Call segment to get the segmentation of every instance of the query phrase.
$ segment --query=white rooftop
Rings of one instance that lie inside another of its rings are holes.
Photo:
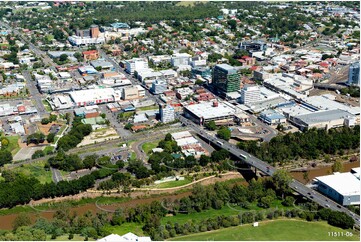
[[[205,102],[203,103],[190,105],[185,107],[188,110],[194,114],[199,117],[203,117],[205,119],[210,119],[215,118],[222,117],[235,114],[235,109],[227,105],[222,102],[218,102],[218,106],[214,106],[212,102]]]
[[[312,105],[321,110],[333,110],[338,109],[349,112],[350,113],[354,115],[356,115],[360,114],[360,108],[358,107],[347,106],[347,105],[341,103],[334,100],[336,98],[332,95],[321,95],[323,96],[318,96],[306,97],[302,99],[305,102]]]
[[[185,138],[177,139],[176,141],[178,146],[182,146],[187,145],[199,143],[199,141],[193,137],[187,137]]]
[[[355,195],[360,194],[360,181],[356,176],[349,172],[345,173],[336,173],[332,175],[322,176],[314,178],[325,184],[344,196]]]
[[[180,132],[172,133],[171,135],[174,140],[176,140],[188,137],[192,137],[191,133],[188,131],[182,131]]]

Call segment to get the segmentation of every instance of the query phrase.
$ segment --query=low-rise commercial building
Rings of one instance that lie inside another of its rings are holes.
[[[317,111],[309,114],[305,114],[294,117],[291,122],[301,130],[305,130],[313,128],[324,128],[328,129],[332,128],[341,127],[347,125],[351,126],[355,125],[356,121],[356,117],[350,113],[342,110],[337,109],[335,110]]]
[[[342,205],[360,205],[360,186],[359,173],[353,173],[349,172],[345,173],[340,173],[338,172],[331,175],[316,177],[312,182],[317,185],[317,189],[322,193],[331,198],[335,201]]]
[[[262,112],[259,117],[261,120],[270,125],[272,124],[276,124],[285,123],[286,121],[286,117],[280,113],[277,112],[273,110],[266,110]]]
[[[196,104],[185,106],[184,109],[185,116],[190,119],[194,122],[198,124],[203,125],[210,121],[233,121],[236,112],[234,107],[232,107],[232,104],[225,102],[219,102],[216,101],[212,102],[207,102]]]
[[[97,89],[93,89],[74,91],[70,92],[69,94],[76,106],[85,106],[98,104],[111,102],[118,101],[120,100],[121,96],[121,95],[120,91],[117,91],[112,88],[95,88]]]

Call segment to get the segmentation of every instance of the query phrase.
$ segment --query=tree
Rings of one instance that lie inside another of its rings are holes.
[[[212,120],[212,121],[205,123],[205,127],[209,130],[213,131],[217,129],[217,127],[215,121]]]
[[[295,199],[295,198],[291,196],[287,196],[283,202],[282,201],[282,205],[287,206],[289,207],[294,205]]]
[[[1,140],[1,147],[7,147],[9,145],[9,141],[6,137],[2,137]]]
[[[53,133],[49,133],[47,136],[47,142],[50,143],[54,142],[55,136],[55,134]]]
[[[341,172],[343,168],[342,165],[343,164],[339,161],[335,161],[333,165],[332,166],[332,172]]]
[[[228,127],[223,126],[219,131],[218,129],[217,135],[218,137],[227,141],[231,138],[231,132]]]
[[[236,20],[232,19],[233,20],[228,20],[227,23],[230,27],[232,31],[236,30],[237,26],[237,24]]]
[[[11,152],[7,150],[2,149],[1,151],[0,149],[0,167],[8,163],[12,163],[11,162],[13,158]]]
[[[75,52],[74,55],[74,56],[80,63],[82,60],[82,54],[79,52]]]
[[[17,229],[18,228],[23,226],[27,226],[31,224],[31,220],[29,215],[25,213],[19,213],[18,215],[13,222],[13,230],[16,231]]]
[[[261,198],[259,204],[260,207],[268,208],[270,207],[273,200],[274,199],[270,196],[265,196]]]
[[[62,54],[61,56],[60,54],[59,61],[63,62],[67,61],[68,57],[66,54]]]
[[[285,196],[283,195],[289,191],[289,184],[292,180],[291,176],[289,174],[286,170],[277,170],[272,176],[272,182],[275,188],[276,192],[277,192],[282,195],[282,198]]]
[[[48,118],[44,118],[41,120],[41,124],[45,125],[49,123],[50,122]]]
[[[36,150],[32,156],[32,159],[34,159],[42,157],[45,155],[43,151],[41,150]]]

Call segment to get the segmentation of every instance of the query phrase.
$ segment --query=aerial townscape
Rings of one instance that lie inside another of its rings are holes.
[[[188,241],[360,241],[360,1],[350,1],[80,1],[18,1],[0,2],[0,241],[121,241],[144,242],[169,240]]]

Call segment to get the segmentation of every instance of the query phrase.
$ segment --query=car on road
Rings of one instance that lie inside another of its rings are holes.
[[[341,205],[337,205],[338,208],[341,208]]]
[[[329,204],[325,204],[325,207],[330,208],[330,205]]]
[[[311,195],[310,198],[314,199],[313,198],[315,197]]]

